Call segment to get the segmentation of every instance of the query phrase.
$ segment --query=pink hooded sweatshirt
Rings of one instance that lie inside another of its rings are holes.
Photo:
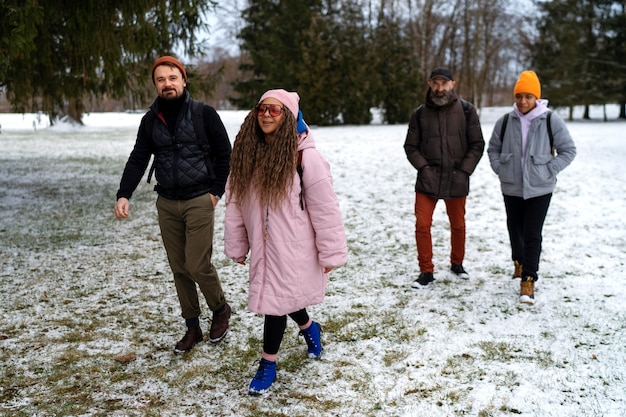
[[[226,186],[227,204],[225,216],[224,253],[235,262],[244,261],[250,251],[248,310],[261,314],[282,316],[322,302],[325,296],[328,276],[324,272],[324,268],[342,266],[347,260],[347,243],[338,200],[334,190],[329,164],[317,150],[312,136],[308,130],[298,135],[299,149],[302,153],[304,211],[300,205],[301,186],[298,174],[294,172],[293,186],[283,204],[277,210],[262,206],[253,191],[243,205],[239,207],[236,195],[231,195],[228,181]]]

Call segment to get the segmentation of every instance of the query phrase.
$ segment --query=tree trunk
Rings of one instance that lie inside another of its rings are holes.
[[[70,119],[70,122],[79,124],[83,126],[82,117],[84,110],[84,105],[81,99],[77,98],[73,98],[69,100],[66,116]]]
[[[585,104],[584,109],[583,120],[590,120],[589,111],[589,105],[587,104]]]

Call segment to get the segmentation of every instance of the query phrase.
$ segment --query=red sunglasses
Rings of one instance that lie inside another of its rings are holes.
[[[279,104],[257,104],[255,107],[258,116],[263,116],[269,109],[269,113],[271,117],[279,117],[282,112],[284,108],[284,107]]]

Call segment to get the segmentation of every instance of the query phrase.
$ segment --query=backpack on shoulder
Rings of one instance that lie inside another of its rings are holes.
[[[192,120],[199,145],[203,153],[208,174],[212,182],[216,179],[209,140],[204,127],[204,103],[196,100],[192,100],[190,105],[192,116]],[[146,127],[148,135],[152,137],[154,118],[153,113],[149,111],[150,118],[146,122]],[[147,183],[150,183],[153,174],[155,169],[155,159],[154,157],[147,179]]]
[[[550,147],[552,155],[556,157],[556,150],[554,146],[554,139],[552,130],[551,125],[551,117],[552,111],[548,111],[547,116],[547,129],[550,143]],[[502,143],[504,140],[504,134],[506,130],[507,122],[508,124],[509,112],[504,115],[503,121],[500,132],[500,138]]]
[[[466,100],[460,99],[463,109],[466,121],[466,136],[469,140],[469,121],[470,115],[469,104]],[[421,132],[421,116],[423,105],[420,105],[416,110],[416,118],[418,126],[419,131]]]

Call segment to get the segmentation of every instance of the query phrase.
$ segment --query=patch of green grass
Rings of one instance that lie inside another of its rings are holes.
[[[442,388],[440,385],[437,384],[432,386],[427,387],[423,385],[420,385],[417,387],[406,390],[404,393],[405,396],[414,396],[418,399],[426,400],[434,397],[438,395],[438,394]]]
[[[383,356],[382,360],[385,366],[389,367],[406,359],[411,353],[405,348],[397,348],[395,349],[390,349],[386,350]]]
[[[503,342],[483,341],[476,344],[482,351],[482,359],[489,361],[494,361],[505,362],[515,357],[519,350],[520,349],[516,348],[509,343]]]

